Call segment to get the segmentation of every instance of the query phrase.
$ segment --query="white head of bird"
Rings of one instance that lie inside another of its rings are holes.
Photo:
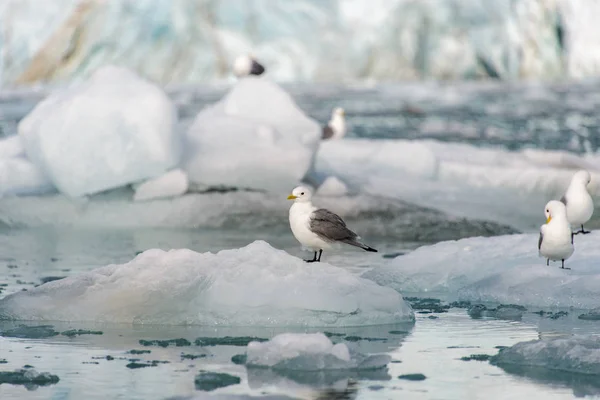
[[[571,181],[571,185],[574,185],[586,187],[591,181],[591,177],[590,173],[586,170],[580,170],[574,174]]]
[[[292,194],[287,197],[288,200],[294,200],[294,202],[299,203],[309,203],[312,197],[312,191],[307,187],[303,186],[299,186],[294,189],[293,188]]]
[[[567,221],[567,216],[566,209],[565,205],[561,202],[556,200],[552,200],[547,203],[545,207],[546,224],[549,224],[553,220],[559,220],[564,219],[564,221]]]

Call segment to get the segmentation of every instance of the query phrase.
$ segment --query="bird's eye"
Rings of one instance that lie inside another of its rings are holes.
[[[549,210],[547,210],[545,211],[549,213]]]
[[[301,195],[304,195],[304,192],[301,192]]]

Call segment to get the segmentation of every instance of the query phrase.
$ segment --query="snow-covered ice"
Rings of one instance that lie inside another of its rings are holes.
[[[23,146],[21,136],[15,135],[0,140],[0,159],[21,157],[25,155],[25,151]]]
[[[351,370],[384,368],[392,359],[387,355],[377,355],[367,356],[350,350],[345,343],[339,343],[334,345],[330,339],[322,333],[284,333],[276,336],[266,342],[250,342],[247,347],[247,366],[265,367],[277,370],[312,371],[353,369]]]
[[[173,103],[161,89],[123,68],[109,66],[98,70],[88,81],[72,87],[53,92],[19,123],[18,130],[28,158],[49,177],[60,192],[72,196],[91,194],[160,175],[180,162],[181,139],[174,131],[177,115]]]
[[[412,310],[397,292],[356,276],[346,270],[325,263],[309,264],[262,241],[256,241],[246,247],[214,253],[197,253],[187,249],[164,251],[156,249],[148,250],[126,264],[102,267],[89,272],[44,284],[31,290],[10,295],[0,301],[0,318],[35,320],[84,321],[135,323],[218,325],[229,326],[355,326],[384,324],[410,321],[414,319]]]
[[[576,373],[595,375],[600,375],[600,336],[594,335],[575,335],[567,337],[560,337],[522,342],[501,351],[491,359],[492,363],[500,366],[505,365],[513,365],[544,368],[554,370]]]
[[[147,180],[135,188],[134,201],[141,201],[180,196],[187,192],[189,184],[187,174],[180,169],[174,169],[164,174],[152,179]]]
[[[207,185],[220,185],[286,192],[304,177],[312,166],[320,141],[320,126],[301,111],[289,94],[277,85],[262,78],[250,76],[240,80],[224,98],[217,103],[201,111],[187,131],[183,166],[189,177],[190,181]]]
[[[41,194],[51,192],[55,190],[53,185],[50,181],[35,165],[25,158],[21,157],[13,158],[0,158],[0,197],[8,195],[20,195]]]
[[[357,186],[372,194],[396,198],[434,208],[453,215],[482,219],[511,224],[519,229],[533,229],[539,226],[536,221],[540,209],[550,198],[560,198],[568,186],[572,176],[578,169],[587,169],[592,175],[592,181],[589,187],[591,195],[600,199],[600,170],[597,158],[580,156],[566,152],[539,150],[509,151],[502,148],[481,148],[469,144],[449,143],[431,140],[390,140],[347,139],[340,141],[329,141],[322,144],[317,157],[316,170],[321,174],[332,175]]]
[[[413,252],[396,258],[387,265],[374,268],[361,276],[405,293],[421,292],[444,293],[457,297],[462,300],[495,302],[544,307],[571,307],[587,309],[597,307],[600,302],[600,232],[595,231],[588,235],[575,236],[575,253],[565,264],[573,270],[562,270],[557,262],[546,266],[545,260],[539,257],[537,248],[538,234],[511,235],[486,238],[479,237],[443,242],[419,248]]]

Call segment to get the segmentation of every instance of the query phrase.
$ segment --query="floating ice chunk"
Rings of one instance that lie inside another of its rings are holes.
[[[413,292],[440,292],[458,295],[459,299],[481,302],[485,301],[545,307],[558,307],[593,308],[600,304],[600,249],[597,244],[600,239],[600,232],[593,232],[588,235],[575,236],[576,251],[567,264],[573,270],[560,270],[560,264],[552,263],[547,267],[545,260],[539,257],[537,248],[538,234],[513,235],[484,238],[479,237],[438,243],[431,246],[424,246],[406,255],[395,258],[388,265],[376,268],[362,275],[363,277],[406,293]]]
[[[134,201],[140,201],[179,196],[187,192],[188,188],[188,183],[187,174],[180,169],[175,169],[160,176],[147,181],[135,188]]]
[[[491,358],[490,362],[500,366],[508,364],[513,365],[537,367],[582,374],[600,375],[600,337],[593,335],[573,335],[575,336],[521,342],[509,348],[501,350],[498,355]]]
[[[17,135],[2,139],[0,139],[0,159],[9,158],[21,157],[25,155],[25,151],[22,143],[22,139]]]
[[[279,370],[308,371],[358,369],[375,369],[384,368],[392,359],[386,355],[367,356],[356,352],[351,353],[347,345],[343,343],[333,344],[329,338],[321,333],[306,334],[302,333],[284,333],[276,336],[268,342],[252,342],[248,344],[246,366],[266,367]]]
[[[335,197],[343,196],[348,194],[348,188],[346,184],[338,178],[334,176],[328,176],[324,181],[318,188],[316,194],[320,196]]]
[[[0,158],[0,197],[7,195],[19,195],[40,194],[54,191],[55,189],[53,185],[50,181],[35,165],[25,158],[20,157],[16,158]]]
[[[414,316],[411,309],[397,292],[356,276],[345,270],[325,263],[309,264],[262,241],[257,241],[243,248],[202,254],[185,249],[166,252],[158,249],[148,250],[126,264],[102,267],[86,273],[47,283],[25,292],[16,293],[0,300],[0,318],[36,320],[98,321],[133,323],[188,324],[238,326],[352,326],[384,324],[413,320]]]
[[[125,69],[109,66],[99,70],[85,83],[68,89],[56,91],[36,106],[30,114],[20,122],[18,129],[28,157],[45,172],[61,193],[71,196],[90,194],[159,175],[179,163],[181,147],[180,140],[173,128],[176,121],[176,110],[172,102],[162,90]]]
[[[277,85],[261,78],[247,77],[237,83],[235,87],[220,101],[214,105],[201,111],[187,132],[187,142],[185,148],[184,167],[191,181],[209,185],[221,185],[259,189],[287,191],[303,178],[313,163],[315,154],[320,142],[320,126],[301,111],[287,93]]]

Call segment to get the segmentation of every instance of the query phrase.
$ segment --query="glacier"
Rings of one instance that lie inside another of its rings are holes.
[[[371,370],[385,368],[392,358],[387,355],[378,355],[368,356],[350,350],[345,343],[334,344],[324,333],[285,333],[277,335],[266,342],[252,342],[248,344],[246,352],[247,357],[246,366],[269,368],[276,370],[308,371],[341,370],[349,369],[356,370],[364,369]]]
[[[112,66],[107,66],[96,71],[92,77],[84,83],[60,90],[55,91],[42,101],[19,123],[18,133],[28,158],[48,176],[61,193],[74,197],[95,193],[159,175],[178,163],[181,155],[181,138],[173,132],[177,117],[175,106],[162,90],[126,69]]]
[[[230,67],[237,55],[251,52],[266,65],[268,75],[278,81],[330,81],[345,82],[353,80],[459,79],[496,78],[511,80],[522,78],[556,79],[566,77],[578,78],[596,75],[600,70],[599,38],[595,23],[600,13],[600,6],[595,0],[521,0],[506,2],[491,2],[487,0],[329,0],[325,1],[305,0],[290,2],[285,0],[254,1],[230,0],[215,2],[152,0],[125,1],[67,0],[56,1],[20,0],[4,2],[0,5],[0,17],[3,27],[0,37],[0,81],[2,86],[66,81],[83,79],[100,66],[115,63],[132,69],[143,76],[160,83],[226,80],[232,78]]]
[[[491,363],[502,367],[509,365],[531,367],[538,367],[552,370],[600,376],[600,337],[595,335],[573,335],[571,336],[536,340],[518,343],[511,347],[502,350],[490,360]]]
[[[414,321],[414,313],[398,292],[352,274],[344,269],[324,263],[310,264],[283,251],[274,249],[264,241],[256,241],[243,248],[202,254],[186,249],[166,251],[155,249],[145,251],[128,263],[101,267],[88,272],[44,284],[30,290],[9,295],[0,300],[0,319],[112,322],[116,323],[223,326],[362,326]]]
[[[565,264],[573,270],[561,270],[559,264],[553,263],[547,266],[544,258],[539,257],[537,248],[538,234],[507,235],[488,238],[477,237],[439,243],[421,247],[410,253],[396,258],[387,265],[375,267],[361,276],[372,280],[381,285],[393,288],[405,294],[414,293],[444,294],[462,300],[546,307],[572,307],[580,309],[594,309],[600,302],[600,250],[597,245],[600,236],[600,232],[595,231],[588,235],[575,237],[575,253]]]

